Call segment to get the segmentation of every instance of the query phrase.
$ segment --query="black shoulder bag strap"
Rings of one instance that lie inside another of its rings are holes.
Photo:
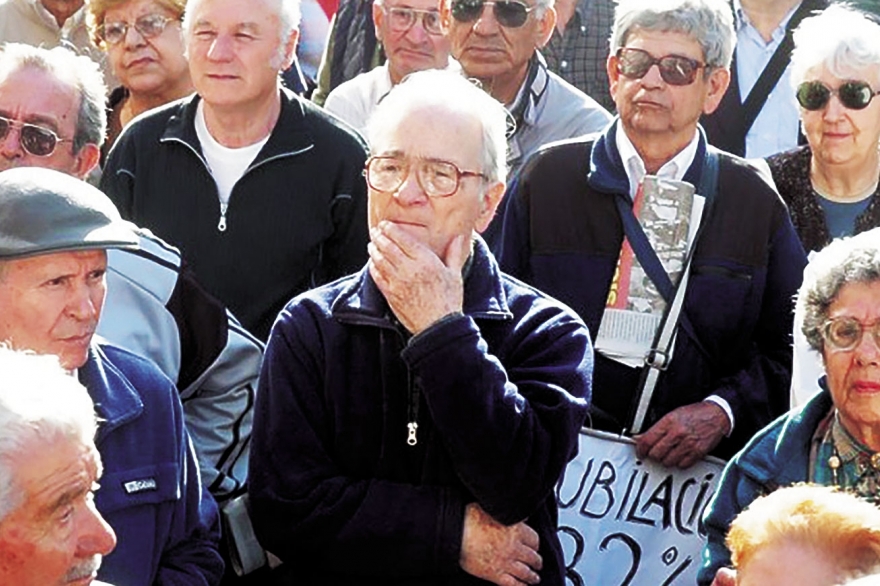
[[[743,140],[749,131],[771,92],[779,80],[790,61],[793,44],[793,32],[803,19],[815,10],[819,10],[826,6],[824,2],[813,0],[804,0],[796,10],[787,24],[785,36],[756,82],[743,104],[740,129]],[[736,75],[736,52],[734,52],[734,60],[732,64],[732,75]]]
[[[621,194],[615,198],[626,236],[639,262],[666,302],[666,308],[651,349],[645,357],[645,367],[635,396],[634,411],[630,428],[632,434],[641,433],[648,409],[660,373],[668,367],[676,330],[679,323],[690,337],[698,343],[695,331],[686,315],[681,312],[690,271],[691,261],[717,192],[719,169],[719,156],[717,150],[707,144],[699,185],[695,192],[706,199],[697,233],[687,254],[678,286],[674,286],[634,214],[630,201]]]

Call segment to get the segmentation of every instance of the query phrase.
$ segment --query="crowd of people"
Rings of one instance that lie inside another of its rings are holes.
[[[708,536],[698,580],[704,586],[780,583],[779,570],[800,585],[834,586],[880,573],[880,162],[880,23],[867,12],[814,0],[340,0],[319,70],[304,76],[296,58],[302,7],[295,0],[0,0],[0,373],[0,552],[0,583],[210,586],[565,584],[554,487],[575,455],[582,426],[630,437],[638,458],[685,470],[710,455],[729,460],[703,519]]]

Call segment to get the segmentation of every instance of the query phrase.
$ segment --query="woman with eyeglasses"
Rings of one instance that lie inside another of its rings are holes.
[[[835,4],[816,16],[805,19],[794,33],[795,46],[791,59],[791,81],[795,88],[802,126],[808,145],[766,159],[778,189],[788,206],[792,221],[806,250],[819,250],[834,238],[858,233],[880,225],[880,192],[877,187],[880,176],[880,99],[875,99],[880,89],[880,26],[857,10]]]
[[[756,498],[777,488],[803,482],[840,487],[880,505],[880,232],[879,228],[851,237],[835,240],[815,255],[805,270],[803,282],[797,296],[796,325],[804,334],[812,350],[821,355],[827,374],[821,382],[822,390],[801,407],[794,409],[758,433],[727,465],[716,493],[706,510],[703,520],[708,539],[698,580],[701,585],[709,585],[721,570],[714,586],[731,585],[730,555],[724,540],[731,521]]]
[[[184,52],[184,43],[180,25],[187,0],[91,0],[87,3],[89,28],[96,44],[106,51],[114,73],[122,85],[111,93],[108,102],[108,135],[103,147],[103,155],[106,156],[122,129],[136,116],[143,112],[191,94],[194,90]]]

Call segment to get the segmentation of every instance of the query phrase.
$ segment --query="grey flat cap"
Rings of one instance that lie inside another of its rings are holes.
[[[122,220],[115,206],[101,191],[85,182],[63,173],[45,168],[23,167],[0,172],[0,258],[19,258],[56,252],[114,248],[137,248],[138,239],[131,225]]]

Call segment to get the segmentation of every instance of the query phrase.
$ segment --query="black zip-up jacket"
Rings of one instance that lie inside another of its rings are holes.
[[[217,187],[202,153],[194,122],[199,96],[183,99],[151,112],[127,126],[109,155],[100,184],[123,216],[179,247],[201,284],[229,307],[247,329],[264,341],[277,314],[294,295],[359,269],[367,259],[366,185],[362,173],[366,157],[366,145],[352,130],[319,108],[281,88],[281,114],[266,144],[233,188],[226,213],[222,214]]]

